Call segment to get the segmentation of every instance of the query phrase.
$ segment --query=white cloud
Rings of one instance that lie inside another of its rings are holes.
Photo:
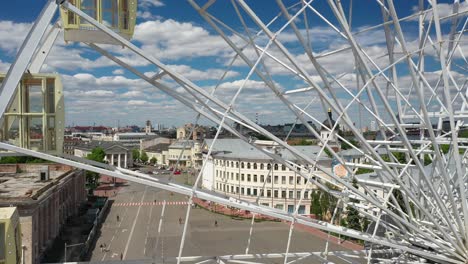
[[[29,31],[32,25],[33,24],[27,23],[18,23],[11,21],[0,21],[0,49],[4,50],[11,55],[15,55],[16,51],[21,45]]]
[[[184,59],[197,57],[214,56],[221,55],[225,53],[230,53],[228,46],[220,36],[211,34],[206,30],[187,22],[180,22],[170,19],[162,21],[161,20],[144,22],[136,26],[135,31],[134,39],[142,44],[142,48],[150,54],[153,54],[156,58],[165,59]]]
[[[117,69],[111,72],[115,75],[120,75],[124,74],[124,70],[122,69]]]
[[[139,106],[148,104],[150,103],[144,100],[130,100],[129,102],[128,100],[128,105],[135,106]]]
[[[139,6],[146,8],[153,7],[161,7],[165,5],[161,0],[140,0],[139,2]]]
[[[10,64],[2,61],[1,59],[0,62],[0,72],[2,73],[6,73],[8,70],[10,66]]]
[[[104,97],[115,96],[114,92],[105,90],[90,90],[92,91],[88,91],[84,92],[84,95],[91,96],[100,97]]]
[[[438,3],[436,6],[438,12],[439,18],[442,18],[453,14],[453,4],[445,3]],[[466,12],[468,12],[468,1],[460,1],[458,10],[459,16],[458,14],[459,17],[466,16]],[[425,21],[429,21],[432,19],[433,15],[433,11],[431,10],[429,11],[428,11],[425,17]],[[414,14],[419,13],[419,9],[418,6],[415,6],[411,9],[416,13]],[[420,20],[418,16],[411,18],[411,20],[416,21]],[[445,19],[447,20],[441,20],[441,22],[447,22],[452,21],[449,19]]]

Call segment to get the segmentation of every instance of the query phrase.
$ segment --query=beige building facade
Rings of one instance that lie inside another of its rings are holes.
[[[0,196],[0,207],[16,206],[19,212],[24,256],[23,264],[35,264],[40,262],[46,249],[51,246],[53,241],[58,235],[62,226],[66,221],[68,217],[76,214],[79,207],[86,201],[85,180],[85,175],[84,171],[74,169],[68,166],[53,164],[46,165],[26,164],[15,164],[11,165],[0,165],[0,188],[3,192]]]

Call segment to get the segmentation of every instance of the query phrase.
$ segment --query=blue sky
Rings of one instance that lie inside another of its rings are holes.
[[[61,73],[66,93],[66,120],[68,125],[75,124],[88,125],[93,123],[114,126],[118,124],[136,124],[142,126],[146,120],[171,126],[193,121],[197,114],[114,64],[94,51],[79,43],[65,43],[60,35],[42,71]],[[138,18],[133,42],[142,49],[205,89],[210,90],[226,70],[235,53],[185,0],[139,0]],[[5,1],[0,17],[0,71],[6,71],[23,39],[42,8],[43,1]],[[253,119],[258,112],[260,123],[275,123],[294,122],[294,118],[255,74],[247,84],[237,104],[238,110]],[[322,54],[349,45],[332,28],[309,10],[307,17],[314,54]],[[340,79],[347,88],[355,90],[357,86],[352,53],[347,52],[321,59],[320,62],[330,74]],[[381,9],[374,0],[353,1],[352,30],[356,33],[368,27],[382,23]],[[380,67],[388,66],[384,32],[380,29],[356,35],[359,44]],[[290,26],[280,34],[278,38],[313,79],[320,83],[316,72]],[[228,102],[247,74],[249,69],[238,59],[215,94],[222,100]],[[275,84],[284,91],[308,86],[301,80],[270,59],[265,62]],[[244,29],[230,2],[218,0],[208,11],[230,27],[246,36]],[[275,1],[246,1],[265,24],[281,11]],[[156,70],[148,63],[134,56],[126,48],[106,46],[110,51],[148,74]],[[404,34],[410,49],[417,49],[417,20],[413,19],[402,23]],[[426,70],[434,75],[428,74],[428,80],[435,80],[440,66],[434,51],[427,50]],[[405,17],[416,12],[417,1],[395,1],[398,17]],[[312,6],[329,20],[334,26],[340,27],[326,1],[315,0]],[[398,67],[401,91],[408,91],[411,82],[404,64]],[[303,107],[318,95],[311,92],[290,97],[291,101]],[[325,118],[321,104],[315,103],[307,108],[318,121]],[[441,17],[451,13],[451,1],[439,1]],[[454,79],[464,79],[464,67],[452,67]],[[280,18],[269,27],[273,31],[279,30],[286,21]],[[344,104],[351,98],[342,90],[336,90],[337,95]],[[299,28],[306,32],[304,15],[295,20]],[[245,20],[250,31],[255,32],[259,29],[250,19]],[[270,52],[281,60],[285,59],[276,47],[271,47]],[[178,91],[182,89],[168,78],[163,78],[164,82]],[[241,46],[242,40],[225,30],[228,37]],[[263,35],[256,39],[257,45],[264,46],[268,39]],[[444,37],[450,31],[450,23],[443,22],[442,27]],[[359,107],[351,107],[349,114],[358,116]],[[252,57],[256,56],[254,50],[248,48],[244,51]],[[344,9],[349,13],[349,1],[342,1]],[[465,63],[460,56],[456,55],[453,62]],[[285,6],[290,7],[299,1],[285,1]],[[363,113],[365,126],[370,120],[369,115]],[[462,10],[467,10],[467,1],[461,1]],[[466,53],[466,37],[460,48]],[[432,28],[430,35],[435,40],[435,32]],[[299,7],[293,7],[289,11],[296,12]]]

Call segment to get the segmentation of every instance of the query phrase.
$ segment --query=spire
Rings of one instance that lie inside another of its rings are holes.
[[[331,108],[328,108],[328,115],[330,119],[331,121],[332,119],[332,113]]]

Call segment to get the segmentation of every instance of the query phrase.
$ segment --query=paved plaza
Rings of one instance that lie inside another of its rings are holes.
[[[187,197],[135,183],[129,183],[111,200],[112,204],[109,213],[102,226],[100,234],[92,253],[90,261],[119,261],[121,258],[126,261],[148,259],[156,259],[158,263],[166,263],[178,255],[180,243],[184,225],[179,223],[179,218],[184,219],[187,208]],[[247,219],[243,220],[236,220],[226,216],[213,213],[201,208],[195,208],[191,212],[184,249],[182,256],[211,256],[237,254],[244,254],[247,246],[251,221]],[[285,222],[266,222],[255,223],[248,253],[278,253],[285,252],[288,238],[289,227]],[[300,252],[323,251],[327,242],[323,239],[303,230],[295,230],[289,252]],[[330,243],[329,250],[348,250],[339,245]],[[166,201],[165,211],[160,230],[158,231],[164,201]],[[270,260],[265,263],[282,263],[283,259],[277,259],[277,262]],[[311,259],[309,257],[306,261],[300,263],[310,263]],[[100,245],[105,245],[107,249],[101,250]]]

